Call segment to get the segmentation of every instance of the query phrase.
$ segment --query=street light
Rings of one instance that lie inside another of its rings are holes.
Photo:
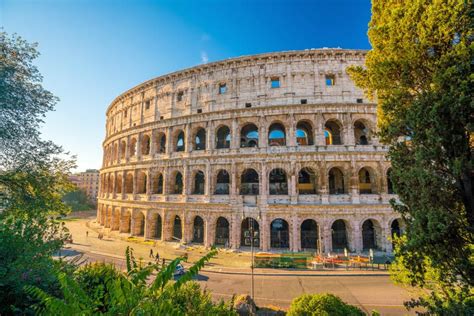
[[[251,297],[254,301],[254,232],[254,221],[253,217],[249,217],[248,222],[248,230],[250,234],[251,257]],[[242,219],[244,220],[245,219],[245,215],[244,210],[242,214]],[[257,218],[259,219],[261,218],[260,214],[260,210]]]

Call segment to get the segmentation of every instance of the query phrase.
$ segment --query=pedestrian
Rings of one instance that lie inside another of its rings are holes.
[[[151,247],[149,254],[149,258],[153,258],[154,257],[153,250]]]
[[[163,258],[162,261],[162,265],[164,268],[165,264],[165,258]]]
[[[159,262],[160,257],[158,252],[158,250],[156,253],[155,259],[158,264]]]
[[[86,229],[86,238],[87,238],[89,233],[88,232]]]

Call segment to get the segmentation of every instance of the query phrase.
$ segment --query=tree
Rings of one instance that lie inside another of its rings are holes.
[[[93,209],[94,207],[93,203],[90,202],[89,198],[84,190],[81,189],[76,187],[73,191],[67,193],[62,197],[62,201],[67,205],[70,206],[72,211],[83,211]]]
[[[346,316],[362,316],[366,314],[363,311],[356,307],[345,303],[338,297],[332,294],[303,294],[292,301],[288,311],[288,316],[297,316],[302,315],[306,316],[315,315]]]
[[[409,303],[409,307],[424,306],[428,313],[449,314],[473,314],[472,306],[474,274],[473,262],[474,220],[473,177],[474,119],[472,92],[474,77],[472,73],[473,51],[473,13],[472,2],[463,0],[429,1],[374,0],[368,34],[372,47],[366,56],[365,68],[353,67],[347,70],[358,86],[364,89],[367,95],[377,101],[379,134],[382,141],[390,146],[389,155],[393,170],[391,175],[395,191],[399,197],[399,202],[392,201],[393,206],[406,222],[406,238],[400,239],[396,252],[397,256],[396,271],[404,276],[397,281],[427,290],[429,294]]]
[[[0,212],[0,314],[5,315],[16,313],[28,314],[32,312],[30,307],[33,302],[24,290],[24,285],[36,285],[47,291],[53,292],[59,290],[59,285],[52,271],[56,264],[51,257],[62,245],[68,234],[58,217],[67,213],[70,209],[62,203],[61,198],[72,187],[66,175],[74,165],[73,161],[60,159],[59,155],[63,153],[61,148],[51,142],[42,140],[38,128],[46,112],[52,110],[57,100],[53,95],[42,87],[41,82],[42,78],[32,61],[38,56],[35,44],[30,44],[17,36],[10,36],[0,31]]]

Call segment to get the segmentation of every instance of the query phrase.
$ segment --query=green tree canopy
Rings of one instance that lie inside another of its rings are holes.
[[[378,123],[380,139],[390,146],[389,155],[393,168],[392,177],[394,188],[400,199],[399,203],[392,202],[394,209],[400,212],[407,225],[406,237],[398,249],[399,267],[407,269],[403,279],[405,283],[430,289],[432,295],[413,302],[411,306],[424,305],[429,312],[440,313],[450,312],[455,314],[468,313],[473,294],[471,289],[474,281],[473,257],[474,225],[473,172],[473,140],[474,114],[472,65],[473,61],[472,2],[463,0],[405,0],[374,0],[372,4],[372,15],[368,33],[372,48],[367,54],[365,67],[349,68],[349,73],[358,85],[365,90],[368,96],[376,100],[378,105]]]

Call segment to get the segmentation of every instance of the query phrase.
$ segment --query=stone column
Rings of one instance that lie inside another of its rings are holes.
[[[173,132],[170,126],[166,128],[166,133],[165,137],[166,137],[165,149],[165,153],[169,155],[173,150]]]
[[[153,179],[154,171],[153,173],[151,169],[147,169],[149,170],[146,170],[146,190],[147,200],[151,200],[152,190]]]
[[[185,163],[183,166],[183,194],[187,197],[190,193],[190,179],[191,175],[190,174],[188,165]]]
[[[297,181],[298,181],[297,177],[297,173],[296,166],[294,161],[291,162],[291,167],[289,177],[289,184],[288,182],[289,187],[290,203],[293,204],[297,204],[298,200],[298,195],[296,187],[297,187]]]
[[[137,160],[141,160],[142,156],[142,140],[143,134],[141,133],[139,133],[137,137],[137,141],[136,156]]]
[[[292,232],[290,241],[291,239],[292,243],[291,248],[290,250],[296,252],[300,250],[300,246],[298,230],[298,216],[297,218],[296,214],[293,214],[291,218],[292,226],[291,232]]]
[[[260,204],[267,204],[268,186],[267,167],[265,162],[261,162],[261,176],[259,188]]]
[[[211,200],[210,199],[211,191],[211,186],[212,176],[211,178],[212,172],[211,167],[209,161],[207,161],[205,171],[205,188],[204,193],[207,201]]]
[[[126,192],[125,188],[126,178],[126,171],[122,171],[122,183],[121,198],[122,200],[125,199]]]
[[[326,140],[324,135],[325,125],[324,119],[320,111],[319,113],[314,116],[315,128],[315,144],[318,146],[325,146],[326,144]]]
[[[187,123],[185,126],[185,137],[184,141],[185,145],[185,150],[183,151],[188,153],[192,151],[193,143],[192,139],[190,123]]]
[[[135,199],[135,194],[136,196],[138,190],[137,189],[138,183],[137,179],[138,181],[138,171],[136,168],[133,172],[134,175],[133,180],[133,196]]]
[[[237,188],[237,183],[238,179],[236,163],[233,161],[231,166],[230,179],[231,183],[230,184],[230,189],[231,201],[236,201],[237,195],[238,195]]]
[[[207,127],[206,136],[206,146],[205,150],[211,153],[215,147],[214,127],[213,121],[210,121]]]
[[[345,131],[346,131],[345,135],[344,144],[349,145],[355,145],[354,125],[352,123],[351,115],[349,114],[347,114],[345,122],[343,122],[345,126],[344,127]]]
[[[353,204],[360,204],[359,182],[359,180],[358,173],[356,172],[357,168],[356,164],[354,160],[352,160],[351,163],[351,168],[349,171],[349,176],[348,174],[349,182],[349,192],[351,195],[351,200]]]
[[[204,222],[205,227],[204,236],[204,245],[207,249],[208,248],[212,246],[212,236],[210,235],[211,231],[211,222],[212,218],[210,216],[205,219],[205,224]]]
[[[129,162],[130,160],[130,139],[131,139],[130,135],[128,136],[127,137],[126,148],[125,152],[125,156],[126,162]]]
[[[295,115],[291,114],[289,116],[289,122],[288,127],[289,125],[288,131],[286,134],[286,143],[291,147],[293,147],[297,145],[296,138],[296,126],[294,116]]]
[[[239,136],[240,133],[239,132],[237,119],[235,117],[232,121],[231,130],[231,143],[230,145],[231,149],[236,149],[240,147]]]
[[[363,248],[362,236],[358,221],[352,221],[350,225],[352,229],[352,232],[349,232],[348,233],[349,236],[349,233],[352,235],[352,241],[349,246],[350,246],[351,250],[355,250],[357,253],[361,253]]]
[[[152,130],[150,137],[150,149],[149,153],[150,157],[154,157],[154,156],[156,153],[156,140],[157,134],[156,130]]]
[[[267,148],[268,146],[268,131],[267,122],[265,118],[266,117],[260,117],[258,124],[259,134],[259,138],[258,147],[261,148]]]
[[[261,240],[260,239],[262,251],[265,252],[269,251],[270,247],[270,243],[269,226],[267,215],[266,213],[263,213],[261,223],[262,223],[260,228]]]
[[[233,224],[231,225],[232,229],[231,233],[232,237],[231,247],[234,249],[238,249],[240,246],[240,235],[241,219],[240,221],[241,216],[238,214],[233,214],[231,218]]]

